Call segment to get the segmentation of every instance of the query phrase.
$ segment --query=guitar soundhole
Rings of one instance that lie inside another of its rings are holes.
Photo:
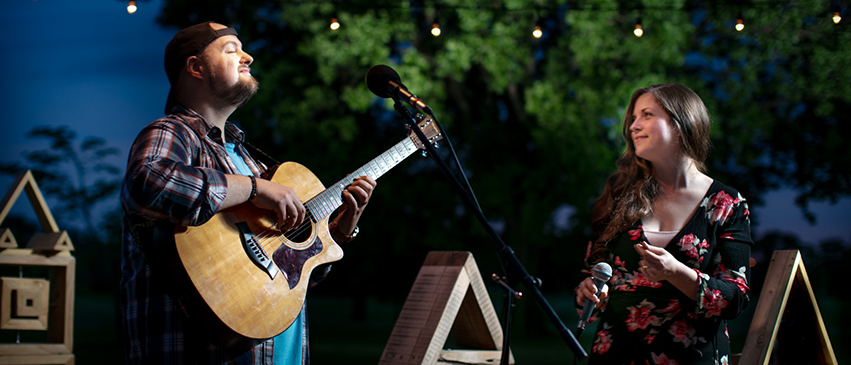
[[[285,237],[290,241],[296,243],[300,243],[305,242],[311,237],[312,231],[312,225],[309,220],[304,222],[298,227],[292,229],[284,233],[284,237]]]

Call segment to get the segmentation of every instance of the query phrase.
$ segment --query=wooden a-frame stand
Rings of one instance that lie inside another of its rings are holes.
[[[76,259],[69,253],[75,249],[66,231],[59,229],[31,172],[20,172],[0,204],[0,225],[4,224],[5,219],[21,193],[25,191],[44,231],[35,233],[24,248],[20,248],[9,227],[0,226],[0,268],[18,268],[18,276],[0,276],[0,333],[19,333],[16,342],[0,342],[0,364],[50,364],[73,365],[73,326],[75,271]],[[39,332],[45,334],[45,340],[36,342],[20,341],[20,332]],[[24,277],[24,268],[46,268],[47,274]]]
[[[429,252],[404,305],[379,362],[380,365],[405,365],[460,364],[498,364],[501,356],[503,335],[501,327],[472,254],[468,252]],[[465,350],[447,350],[443,348],[450,334],[456,347]],[[509,363],[514,363],[512,354]]]
[[[798,250],[781,250],[774,252],[741,355],[736,363],[734,356],[732,364],[747,365],[767,365],[773,358],[783,364],[838,364],[835,356],[800,254]]]

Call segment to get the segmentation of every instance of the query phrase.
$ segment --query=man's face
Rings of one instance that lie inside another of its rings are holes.
[[[226,35],[216,39],[203,50],[199,57],[208,71],[207,83],[211,94],[222,102],[238,107],[243,105],[255,94],[259,87],[258,81],[251,75],[249,65],[253,62],[253,58],[242,50],[242,44],[236,36]],[[225,27],[219,24],[213,24],[214,28],[218,26]]]

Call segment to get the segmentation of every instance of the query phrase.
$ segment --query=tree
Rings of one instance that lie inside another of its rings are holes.
[[[99,203],[114,197],[120,186],[120,178],[115,177],[122,171],[109,162],[107,158],[118,154],[118,150],[112,147],[108,147],[103,139],[89,136],[77,144],[76,133],[65,126],[51,127],[43,126],[34,128],[26,134],[30,138],[40,138],[49,140],[49,149],[26,152],[24,156],[27,163],[11,162],[0,163],[0,173],[13,176],[22,171],[31,170],[44,195],[56,199],[60,204],[53,208],[53,212],[70,222],[81,221],[86,236],[103,238],[98,228],[99,222],[93,217]]]
[[[727,3],[676,0],[502,1],[268,1],[234,4],[228,1],[169,0],[159,19],[165,25],[181,27],[212,18],[236,26],[248,52],[255,57],[253,71],[262,84],[259,94],[232,117],[248,127],[249,138],[271,154],[298,161],[318,172],[323,181],[334,181],[402,138],[401,127],[388,102],[378,99],[365,88],[364,77],[374,64],[391,64],[409,88],[428,102],[454,143],[484,212],[533,275],[545,278],[544,291],[568,291],[575,282],[564,279],[564,272],[579,272],[588,237],[588,209],[624,147],[619,128],[631,91],[653,83],[680,82],[702,95],[714,119],[710,175],[741,190],[752,204],[760,204],[763,193],[787,182],[804,191],[798,200],[803,208],[809,200],[848,197],[851,155],[838,141],[848,133],[847,117],[841,114],[851,103],[851,57],[848,25],[828,23],[822,2],[801,0],[776,3]],[[379,277],[387,287],[408,288],[425,253],[431,250],[472,250],[485,273],[498,270],[497,259],[483,230],[428,160],[408,162],[383,178],[363,222],[362,241],[380,242],[380,246],[347,250],[346,275],[315,289],[355,293],[362,277]],[[746,31],[740,34],[731,28],[739,11],[746,17]],[[536,40],[530,34],[535,23],[542,25],[545,36]],[[645,35],[637,39],[631,32],[640,17]],[[444,32],[437,38],[428,33],[436,22]],[[342,24],[336,32],[327,27],[333,16]],[[397,291],[384,295],[400,301]]]

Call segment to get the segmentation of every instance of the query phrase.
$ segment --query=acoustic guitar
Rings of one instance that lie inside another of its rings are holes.
[[[342,205],[341,193],[354,177],[367,175],[377,179],[416,151],[425,148],[412,130],[408,132],[408,137],[377,157],[326,189],[317,177],[303,165],[293,162],[282,163],[270,180],[295,190],[307,211],[307,218],[301,225],[283,233],[276,228],[276,217],[273,212],[257,208],[251,204],[244,204],[221,211],[206,223],[193,227],[176,226],[173,237],[179,266],[184,270],[170,271],[168,279],[181,286],[178,296],[179,302],[186,307],[185,313],[213,333],[214,341],[227,348],[244,347],[280,334],[294,322],[302,308],[311,272],[320,265],[342,259],[343,251],[333,239],[328,228],[329,215]],[[418,121],[418,126],[433,144],[443,138],[437,126],[429,116]]]

